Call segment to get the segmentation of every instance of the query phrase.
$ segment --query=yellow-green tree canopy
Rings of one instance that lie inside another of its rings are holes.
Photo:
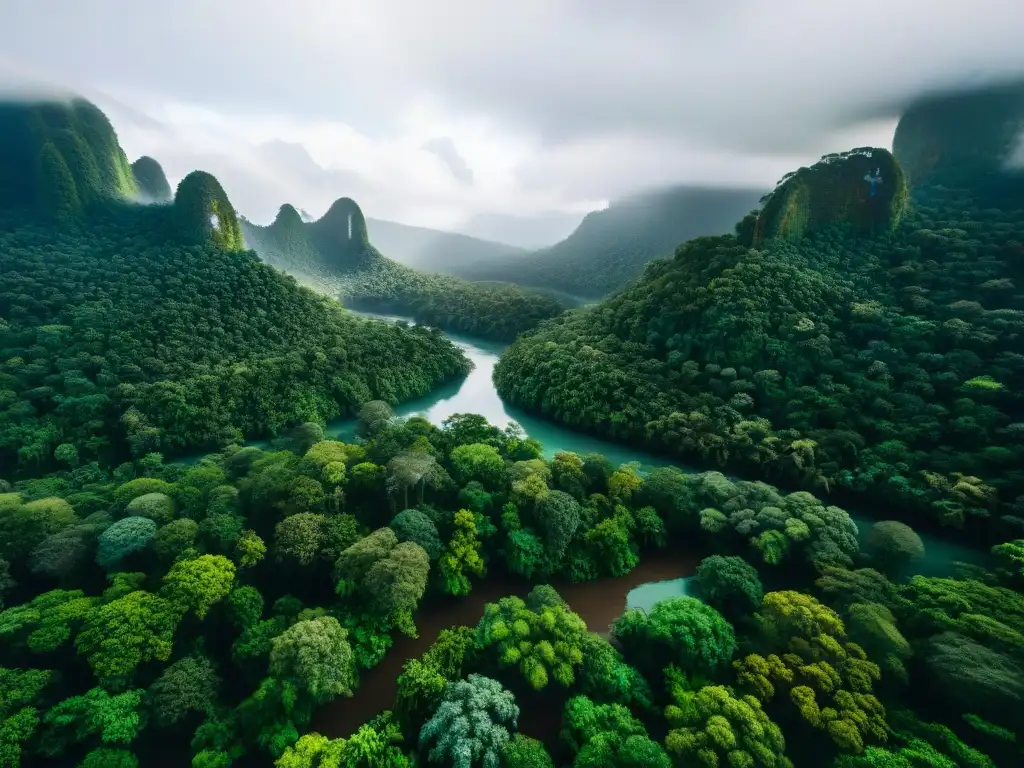
[[[576,670],[583,661],[583,646],[587,633],[586,624],[554,593],[559,602],[552,604],[541,586],[534,589],[526,601],[514,596],[502,598],[496,603],[487,604],[477,629],[478,643],[485,651],[494,655],[501,666],[516,666],[533,689],[540,690],[546,687],[552,677],[563,687],[570,687],[576,679]]]

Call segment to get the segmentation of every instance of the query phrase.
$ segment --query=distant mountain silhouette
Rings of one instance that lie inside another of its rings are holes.
[[[467,264],[492,262],[526,255],[529,251],[500,243],[487,241],[456,233],[414,226],[378,219],[367,219],[366,224],[370,240],[380,251],[399,263],[422,270],[444,273],[455,273]]]
[[[695,237],[730,232],[745,214],[758,204],[765,190],[679,186],[635,195],[616,202],[604,210],[589,213],[574,232],[561,242],[518,259],[492,263],[470,263],[455,272],[464,278],[476,280],[498,280],[556,289],[576,296],[599,297],[620,289],[642,273],[645,265],[653,259],[670,256],[679,244]]]
[[[483,213],[472,216],[466,224],[459,228],[462,233],[475,238],[533,250],[548,247],[565,239],[578,227],[585,214],[577,213],[548,212],[531,216],[513,214],[493,213]]]
[[[943,186],[970,188],[975,195],[987,196],[1005,206],[1009,194],[1021,204],[1024,200],[1024,81],[961,92],[944,93],[920,99],[903,114],[896,128],[893,143],[894,155],[905,170],[912,189]]]

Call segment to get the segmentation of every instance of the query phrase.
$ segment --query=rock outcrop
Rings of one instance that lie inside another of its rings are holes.
[[[358,205],[350,198],[340,198],[334,202],[325,214],[318,220],[306,225],[306,230],[312,243],[322,256],[326,264],[338,267],[351,268],[366,265],[379,256],[370,245],[364,216]]]
[[[178,186],[174,201],[175,214],[180,235],[190,242],[199,244],[211,241],[227,250],[243,250],[245,246],[237,214],[218,180],[210,174],[202,171],[193,171],[182,180]]]
[[[848,226],[854,233],[871,235],[895,229],[907,206],[907,186],[905,174],[891,152],[877,148],[859,148],[843,153],[826,155],[817,163],[789,174],[781,180],[775,190],[762,200],[763,206],[755,222],[743,221],[743,228],[750,243],[757,247],[766,240],[780,238],[794,241],[829,226],[838,225]]]

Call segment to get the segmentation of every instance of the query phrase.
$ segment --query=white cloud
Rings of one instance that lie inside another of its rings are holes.
[[[403,120],[404,134],[372,138],[339,121],[298,119],[274,114],[218,112],[203,106],[132,94],[119,94],[114,98],[96,92],[92,97],[107,111],[130,158],[148,154],[161,162],[172,186],[191,170],[199,167],[217,176],[240,211],[255,221],[269,221],[285,201],[319,216],[339,196],[355,197],[367,215],[418,225],[457,229],[475,215],[495,211],[531,216],[551,212],[585,212],[604,203],[600,199],[560,197],[558,187],[538,188],[517,184],[516,174],[532,153],[524,143],[499,134],[488,135],[488,126],[480,122],[432,121],[426,111],[418,110],[421,120]],[[446,163],[422,146],[441,129],[459,135],[453,142],[474,170],[474,182],[471,187],[454,178]],[[127,101],[134,104],[130,112],[122,107]],[[139,121],[138,112],[150,119]]]
[[[447,228],[490,215],[536,215],[585,209],[651,184],[692,182],[770,185],[785,172],[835,150],[890,143],[892,119],[914,95],[951,84],[1024,73],[1020,44],[1020,0],[977,0],[961,3],[926,0],[735,0],[725,3],[709,0],[520,0],[514,4],[495,0],[291,0],[180,0],[175,2],[33,0],[0,4],[0,48],[23,67],[79,89],[104,92],[161,124],[114,115],[130,154],[151,153],[175,176],[200,163],[220,177],[244,213],[263,219],[285,200],[317,213],[338,196],[353,193],[370,215]],[[473,173],[473,185],[462,184],[424,144],[435,137],[448,137]],[[266,142],[298,144],[322,167],[298,171],[267,161]]]

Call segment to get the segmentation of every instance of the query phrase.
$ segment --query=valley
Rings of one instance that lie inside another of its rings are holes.
[[[192,169],[172,188],[157,157],[129,158],[105,112],[81,97],[11,99],[0,104],[0,758],[3,766],[369,768],[1003,768],[1024,763],[1024,176],[1013,157],[1024,128],[1024,85],[925,95],[902,106],[892,145],[835,152],[785,174],[767,195],[744,186],[678,185],[618,200],[554,247],[530,254],[452,235],[432,250],[417,250],[433,232],[391,228],[375,243],[359,202],[341,196],[315,221],[287,203],[266,227],[246,220],[214,174]],[[415,171],[458,173],[435,188],[451,202],[474,177],[450,140],[435,140],[444,153]],[[421,261],[403,266],[378,246],[386,242]]]

